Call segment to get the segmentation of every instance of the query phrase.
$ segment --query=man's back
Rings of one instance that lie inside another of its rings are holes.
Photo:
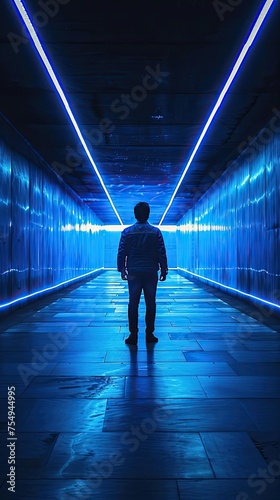
[[[166,270],[167,266],[166,252],[162,235],[159,229],[151,225],[147,221],[143,223],[138,222],[124,230],[121,237],[118,254],[117,264],[120,272],[125,267],[130,271],[158,270],[159,268]],[[127,262],[125,266],[125,259],[127,256]]]

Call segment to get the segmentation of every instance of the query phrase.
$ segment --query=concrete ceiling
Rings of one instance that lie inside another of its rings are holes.
[[[159,222],[188,159],[253,23],[265,0],[244,1],[176,0],[172,1],[154,0],[135,2],[79,0],[56,0],[51,2],[26,0],[25,4],[35,23],[40,40],[47,53],[114,203],[124,223],[133,223],[133,207],[139,200],[151,203],[151,223]],[[1,7],[0,53],[2,62],[0,104],[1,111],[96,214],[106,224],[117,224],[118,220],[86,156],[81,149],[76,133],[32,43],[23,35],[21,21],[11,0]],[[164,224],[175,224],[238,154],[238,146],[263,127],[272,115],[272,108],[279,106],[280,73],[279,69],[280,13],[279,2],[275,2],[265,24],[230,90],[189,170],[165,219]]]

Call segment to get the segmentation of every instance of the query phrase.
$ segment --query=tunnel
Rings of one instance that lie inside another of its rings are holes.
[[[1,448],[0,497],[4,499],[195,500],[278,500],[280,493],[280,132],[280,9],[278,0],[190,0],[125,2],[77,0],[9,0],[1,5],[0,154],[0,264]],[[155,254],[157,268],[143,267],[133,275],[128,245],[121,255],[122,241],[143,226],[151,241],[139,249],[138,257],[146,260],[156,242],[163,240],[168,264]],[[137,334],[132,327],[132,285],[145,276],[149,283],[156,276],[155,328],[148,327],[149,295],[141,294]],[[149,221],[137,219],[135,207],[149,204]],[[138,340],[127,344],[130,332]]]

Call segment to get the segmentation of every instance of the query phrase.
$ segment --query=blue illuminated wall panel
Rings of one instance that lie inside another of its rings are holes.
[[[274,303],[280,304],[280,238],[280,209],[279,205],[280,195],[280,139],[279,132],[271,131],[270,122],[221,177],[213,185],[190,211],[185,214],[178,224],[177,243],[178,267]]]
[[[29,227],[30,249],[30,273],[29,277],[30,283],[30,290],[43,288],[44,279],[43,260],[44,253],[43,240],[43,195],[42,197],[43,170],[38,168],[36,165],[36,157],[30,150],[29,168],[30,190],[30,198],[32,201],[32,206],[29,212]]]
[[[85,206],[70,188],[59,178],[16,130],[0,114],[0,305],[71,279],[103,267],[103,238],[101,234],[101,223],[97,216]],[[6,312],[10,308],[0,308],[0,312]]]
[[[168,263],[169,268],[177,268],[177,249],[176,236],[176,232],[174,231],[169,231],[164,229],[164,226],[163,226],[159,228],[161,229],[165,244]]]
[[[0,273],[1,277],[0,284],[0,295],[3,300],[7,300],[11,295],[11,274],[9,270],[11,267],[11,150],[6,143],[1,140],[0,143]],[[7,137],[10,135],[10,128],[4,121],[1,132]]]
[[[29,236],[29,165],[26,159],[29,148],[27,143],[21,141],[19,136],[13,136],[13,146],[11,160],[12,170],[11,168],[12,178],[11,191],[12,195],[11,204],[11,227],[12,231],[11,236],[11,245],[12,249],[11,260],[11,269],[12,297],[17,298],[22,295],[28,294],[29,290],[29,247],[30,243]]]

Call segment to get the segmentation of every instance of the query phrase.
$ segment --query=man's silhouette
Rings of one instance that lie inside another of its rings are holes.
[[[121,274],[123,280],[128,280],[129,296],[128,315],[130,336],[125,340],[126,344],[136,345],[138,341],[138,308],[142,290],[143,289],[146,306],[146,343],[157,342],[158,338],[153,336],[156,310],[156,301],[155,301],[158,278],[158,270],[161,270],[160,280],[165,282],[168,271],[166,252],[164,242],[161,231],[148,223],[150,208],[148,203],[140,202],[134,208],[134,212],[137,222],[133,225],[125,229],[122,233],[119,245],[117,261],[118,270]]]

